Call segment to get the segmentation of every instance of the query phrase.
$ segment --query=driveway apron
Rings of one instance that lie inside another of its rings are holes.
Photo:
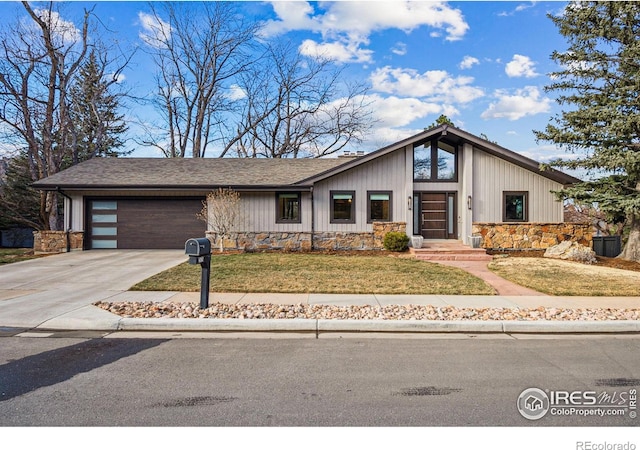
[[[98,301],[107,299],[125,291],[135,284],[155,274],[187,260],[183,250],[94,250],[53,255],[22,262],[0,266],[0,326],[9,327],[35,327],[48,320],[86,306]]]

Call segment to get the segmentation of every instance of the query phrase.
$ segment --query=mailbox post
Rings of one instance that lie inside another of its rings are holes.
[[[189,256],[189,264],[200,264],[202,269],[201,276],[200,305],[201,310],[209,307],[209,290],[210,276],[211,254],[211,242],[206,238],[191,238],[186,241],[185,246],[185,254]]]

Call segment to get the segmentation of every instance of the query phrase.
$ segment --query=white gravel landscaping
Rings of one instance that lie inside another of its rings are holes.
[[[230,304],[214,303],[202,311],[197,303],[145,302],[99,302],[95,305],[114,314],[127,318],[200,318],[223,319],[318,319],[359,320],[435,320],[522,321],[550,320],[555,321],[599,321],[622,320],[640,320],[640,309],[600,308],[589,308],[575,309],[542,307],[534,308],[460,308],[449,306],[398,305],[380,306],[367,306],[297,305],[282,305],[262,303],[250,304]]]

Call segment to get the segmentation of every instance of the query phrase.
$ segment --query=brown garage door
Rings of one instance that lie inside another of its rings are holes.
[[[205,223],[196,218],[196,213],[202,209],[202,198],[148,199],[94,199],[88,202],[87,220],[89,231],[88,247],[93,249],[102,248],[135,249],[177,249],[184,248],[185,241],[192,237],[203,237],[205,233]]]

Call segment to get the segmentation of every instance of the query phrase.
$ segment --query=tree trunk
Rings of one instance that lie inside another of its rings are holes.
[[[635,214],[631,216],[630,231],[629,235],[628,240],[622,252],[618,257],[627,260],[640,262],[640,217]]]

